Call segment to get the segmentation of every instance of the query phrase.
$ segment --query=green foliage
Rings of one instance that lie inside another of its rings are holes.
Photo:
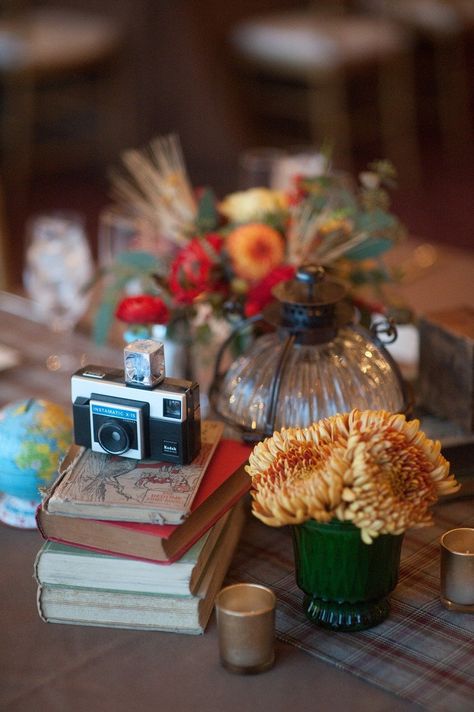
[[[199,342],[203,344],[211,344],[213,337],[213,333],[208,323],[203,323],[196,327],[194,334],[194,338]]]
[[[123,251],[116,256],[115,263],[116,264],[107,271],[128,273],[131,277],[144,274],[157,272],[159,265],[158,261],[151,253],[144,251]]]
[[[395,188],[397,185],[397,170],[391,161],[384,159],[372,161],[367,167],[379,178],[380,182],[390,188]]]
[[[276,211],[272,213],[267,213],[261,218],[261,222],[269,226],[278,231],[283,233],[285,229],[285,222],[287,218],[287,214],[286,211]]]
[[[95,342],[101,345],[106,342],[114,317],[116,308],[128,284],[138,280],[143,293],[154,293],[158,292],[156,274],[159,267],[159,262],[153,255],[144,251],[120,252],[116,257],[114,263],[103,272],[104,282],[102,300],[96,312],[93,327],[93,335]]]
[[[397,217],[378,208],[369,212],[359,212],[354,219],[354,232],[367,233],[367,239],[363,242],[346,253],[346,257],[350,260],[359,261],[377,257],[382,254],[391,249],[403,232]]]
[[[378,265],[371,269],[353,269],[350,274],[350,281],[355,286],[371,285],[377,287],[384,283],[392,279],[387,269],[382,265]]]
[[[216,197],[214,191],[209,188],[205,188],[199,200],[196,222],[195,226],[198,233],[203,234],[214,230],[217,228],[219,220],[218,214],[216,208]]]

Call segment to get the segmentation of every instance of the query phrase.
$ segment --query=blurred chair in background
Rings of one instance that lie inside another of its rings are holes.
[[[374,133],[378,134],[384,157],[392,159],[406,179],[417,180],[419,165],[416,129],[411,37],[398,24],[383,18],[358,14],[346,9],[344,2],[313,2],[306,9],[286,12],[274,12],[244,20],[232,29],[230,40],[249,99],[259,114],[302,119],[310,126],[311,139],[317,146],[329,142],[340,166],[350,167],[356,146],[374,140]],[[351,83],[357,78],[364,86],[364,104],[350,100]],[[368,89],[367,76],[375,76],[373,92]]]
[[[434,113],[441,133],[441,137],[448,157],[457,160],[469,150],[472,131],[468,61],[466,54],[465,38],[474,31],[474,0],[395,0],[357,0],[359,7],[376,14],[380,17],[397,21],[402,26],[414,32],[419,40],[423,40],[432,46],[433,60],[432,74],[435,80],[435,93],[436,109]]]
[[[21,10],[0,22],[0,79],[3,99],[1,109],[1,153],[2,169],[8,189],[25,190],[34,167],[42,171],[82,167],[86,164],[97,164],[119,133],[126,114],[126,106],[119,109],[116,82],[119,54],[124,40],[122,30],[112,18],[47,7]]]

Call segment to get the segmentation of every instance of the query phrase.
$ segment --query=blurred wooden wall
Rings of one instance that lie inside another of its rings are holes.
[[[235,186],[238,154],[243,148],[265,142],[265,134],[255,123],[235,82],[235,69],[231,64],[227,41],[230,29],[240,19],[272,10],[293,9],[312,3],[304,0],[240,0],[236,3],[219,0],[37,0],[32,4],[70,7],[83,11],[98,12],[121,20],[126,33],[124,82],[126,82],[127,110],[133,116],[116,153],[117,159],[121,148],[143,145],[155,135],[174,131],[179,133],[193,181],[198,184],[208,183],[218,187],[221,193]],[[418,96],[419,132],[422,140],[437,140],[430,77],[430,64],[423,65],[424,55],[420,55]],[[339,0],[313,0],[314,4],[338,4]],[[302,142],[299,136],[293,142]]]
[[[85,12],[98,12],[121,20],[126,32],[127,94],[135,119],[124,139],[127,145],[142,145],[155,135],[176,130],[180,135],[193,178],[199,183],[204,181],[222,186],[223,191],[235,184],[236,156],[243,146],[252,144],[251,125],[231,79],[226,51],[226,38],[232,25],[241,18],[270,9],[296,7],[306,3],[287,0],[241,0],[237,3],[226,3],[216,0],[60,0],[44,0],[35,4],[69,7]]]

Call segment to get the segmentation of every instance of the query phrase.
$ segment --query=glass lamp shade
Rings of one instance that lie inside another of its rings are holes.
[[[241,332],[245,333],[249,326],[259,321],[266,325],[264,334],[255,340],[248,350],[234,361],[226,372],[220,373],[220,362],[226,343],[217,358],[215,377],[211,389],[211,402],[217,414],[233,427],[241,431],[245,439],[254,441],[272,435],[275,430],[292,427],[305,427],[320,419],[356,408],[394,412],[407,411],[405,387],[398,367],[377,335],[383,333],[396,339],[396,331],[390,323],[378,325],[373,333],[354,323],[354,311],[347,299],[344,285],[328,276],[322,267],[310,264],[298,268],[294,279],[278,284],[272,291],[274,301],[261,314],[241,323],[226,342]]]
[[[285,359],[282,353],[288,342],[281,332],[270,333],[258,338],[246,353],[236,359],[221,381],[215,403],[216,410],[224,419],[249,434],[267,435],[284,427],[304,427],[322,418],[353,409],[384,409],[391,412],[402,412],[406,406],[403,384],[395,365],[382,345],[372,342],[369,333],[347,325],[341,328],[331,341],[318,344],[306,344],[292,343]],[[278,372],[278,397],[274,402],[275,377]]]

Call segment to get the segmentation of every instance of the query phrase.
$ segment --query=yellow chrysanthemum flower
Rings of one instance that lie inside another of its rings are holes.
[[[400,534],[410,527],[422,527],[433,523],[429,509],[439,496],[456,491],[460,486],[449,472],[449,464],[440,453],[440,443],[429,440],[419,429],[419,420],[407,421],[405,416],[384,411],[353,411],[349,414],[337,415],[320,421],[307,428],[284,429],[256,446],[251,454],[247,470],[252,480],[253,514],[269,525],[297,524],[312,519],[325,523],[333,518],[352,522],[361,529],[362,539],[368,544],[381,533]]]

